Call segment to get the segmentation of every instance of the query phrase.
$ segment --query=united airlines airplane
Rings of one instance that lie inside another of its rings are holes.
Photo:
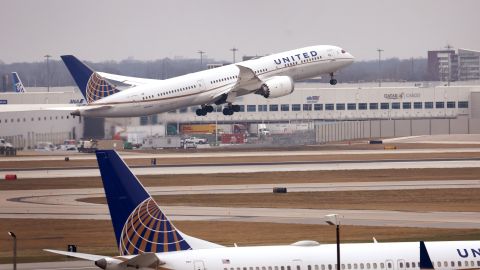
[[[176,228],[114,150],[100,150],[96,153],[120,256],[113,257],[55,250],[45,250],[55,253],[92,261],[101,269],[132,269],[219,270],[331,270],[336,269],[336,245],[328,244],[320,244],[314,241],[300,241],[290,245],[274,246],[226,247],[187,235]],[[373,270],[377,269],[398,270],[421,269],[480,269],[480,241],[451,241],[447,242],[429,242],[425,243],[413,242],[341,244],[341,269]]]
[[[288,95],[294,91],[294,81],[316,77],[323,74],[329,74],[331,78],[330,82],[333,86],[338,82],[334,77],[334,73],[353,62],[354,58],[351,54],[336,46],[319,45],[297,49],[199,72],[189,74],[165,80],[158,80],[130,77],[94,71],[75,57],[71,55],[66,55],[61,57],[84,96],[88,104],[76,108],[72,114],[91,117],[127,117],[148,115],[171,111],[180,108],[199,105],[195,113],[199,116],[204,116],[214,110],[213,105],[227,104],[223,110],[223,114],[230,115],[239,111],[241,106],[234,104],[236,97],[254,93],[269,99]]]

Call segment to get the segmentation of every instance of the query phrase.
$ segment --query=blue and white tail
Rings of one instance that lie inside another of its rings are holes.
[[[12,72],[13,91],[18,93],[22,93],[26,92],[25,89],[25,88],[19,77],[17,72]]]
[[[96,153],[111,217],[119,250],[121,255],[131,255],[140,254],[146,252],[166,252],[186,250],[194,248],[207,248],[220,247],[219,245],[186,235],[177,230],[161,210],[159,206],[148,193],[129,168],[114,150],[99,150]]]
[[[72,55],[63,55],[61,57],[68,69],[80,90],[87,101],[87,103],[91,103],[98,100],[116,93],[120,91],[119,90],[96,72],[85,64]]]

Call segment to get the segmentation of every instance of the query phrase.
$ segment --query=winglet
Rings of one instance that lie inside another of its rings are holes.
[[[12,72],[12,81],[13,91],[18,93],[22,93],[26,92],[23,83],[21,81],[19,76],[17,72]]]
[[[420,241],[420,269],[435,269],[429,255],[425,245],[424,241]]]

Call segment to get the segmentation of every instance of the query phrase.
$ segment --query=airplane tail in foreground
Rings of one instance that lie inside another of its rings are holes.
[[[74,56],[72,55],[63,55],[61,57],[68,69],[80,90],[87,101],[87,103],[91,103],[98,100],[116,93],[120,91],[117,88],[102,77],[96,72],[89,67]]]
[[[14,92],[21,93],[27,92],[25,90],[25,88],[19,77],[17,72],[12,72],[12,76],[13,88]]]
[[[147,252],[167,252],[185,250],[196,248],[209,248],[220,247],[219,245],[186,235],[177,230],[162,211],[158,205],[148,193],[129,168],[114,150],[99,150],[96,153],[107,200],[120,254],[121,255],[130,255],[139,254]]]
[[[420,241],[420,261],[419,266],[421,270],[431,270],[435,269],[432,262],[428,252],[425,245],[424,241]]]

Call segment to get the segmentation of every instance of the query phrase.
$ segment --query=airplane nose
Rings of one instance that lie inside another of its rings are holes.
[[[353,62],[355,58],[352,54],[348,53],[347,52],[347,57],[351,59]]]

